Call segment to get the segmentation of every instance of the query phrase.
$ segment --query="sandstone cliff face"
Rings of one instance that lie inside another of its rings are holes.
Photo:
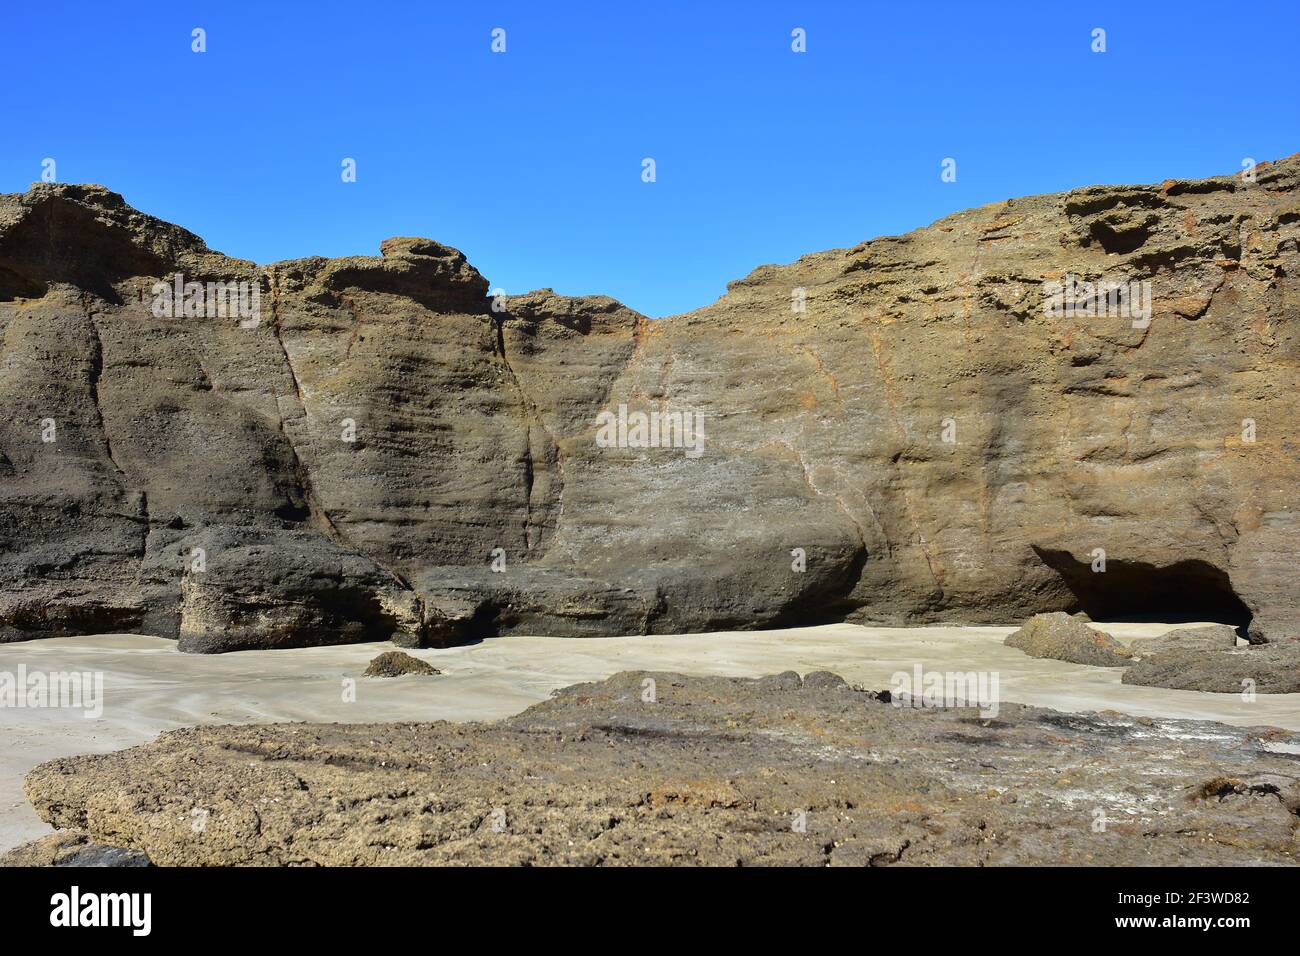
[[[1300,157],[1239,177],[1087,189],[969,209],[918,231],[757,269],[707,309],[654,322],[605,297],[564,298],[548,290],[492,301],[486,280],[456,251],[426,239],[388,239],[377,257],[296,260],[263,267],[210,252],[195,235],[137,212],[101,186],[42,185],[0,203],[0,640],[127,629],[173,637],[197,652],[391,637],[410,646],[506,632],[575,635],[743,628],[826,620],[1011,622],[1050,609],[1248,618],[1255,641],[1300,634],[1297,384],[1300,341]],[[1123,316],[1048,315],[1045,282],[1150,282],[1150,323]],[[698,421],[704,440],[691,447],[602,447],[602,411]],[[256,314],[158,314],[158,286],[243,281],[261,299]]]

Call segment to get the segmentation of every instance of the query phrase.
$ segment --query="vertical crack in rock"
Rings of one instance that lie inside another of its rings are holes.
[[[88,293],[82,292],[78,299],[85,318],[90,348],[90,377],[88,382],[91,400],[98,419],[99,431],[103,439],[108,460],[117,474],[122,496],[128,499],[133,495],[137,496],[135,513],[131,519],[141,523],[141,534],[138,557],[143,564],[145,557],[150,526],[146,491],[132,487],[129,476],[118,460],[114,451],[112,438],[103,409],[101,394],[101,384],[104,368],[104,350],[101,335],[93,316]],[[141,573],[141,569],[137,567],[137,579]]]
[[[302,410],[301,418],[306,418],[306,406],[305,399],[292,362],[283,341],[279,312],[278,296],[279,292],[278,278],[274,269],[266,269],[272,316],[271,327],[284,359],[285,366]],[[297,452],[293,445],[291,438],[284,429],[285,417],[281,414],[280,429],[286,436],[294,453],[295,460],[298,460]]]
[[[103,343],[88,301],[88,294],[84,292],[78,298],[84,313],[89,333],[91,349],[90,356],[91,366],[89,383],[92,401],[99,420],[100,431],[103,437],[108,458],[120,477],[123,493],[127,490],[127,474],[115,457],[112,441],[102,407],[100,385],[103,373]]]
[[[339,545],[358,554],[363,554],[381,568],[405,590],[413,591],[412,586],[400,572],[354,545],[339,529],[316,496],[309,471],[297,449],[292,432],[286,425],[288,420],[282,412],[279,416],[279,430],[285,440],[293,459],[294,475],[302,499],[308,510],[311,526]],[[279,312],[279,283],[274,269],[266,269],[271,313],[271,328],[275,339],[280,348],[286,369],[302,412],[297,418],[305,421],[307,417],[306,399],[291,358],[284,343]]]
[[[632,329],[633,347],[623,364],[622,368],[611,377],[603,398],[597,407],[597,412],[607,410],[617,385],[641,359],[644,351],[645,345],[650,333],[649,324],[652,320],[638,314],[634,319]]]
[[[294,472],[299,491],[308,510],[311,525],[324,533],[337,543],[342,543],[342,537],[328,514],[316,499],[308,471],[299,454],[290,431],[286,426],[288,418],[281,412],[278,417],[278,426],[293,458]],[[284,343],[280,323],[278,296],[279,285],[273,268],[266,270],[271,311],[271,329],[281,352],[286,370],[298,401],[302,413],[295,418],[306,420],[307,415],[305,398],[292,362]]]
[[[526,437],[524,465],[525,475],[525,503],[524,534],[526,550],[531,553],[542,545],[544,531],[548,523],[557,529],[563,513],[564,473],[563,454],[555,437],[546,426],[537,406],[521,382],[508,357],[504,337],[504,317],[494,315],[489,318],[495,326],[495,348],[504,368],[520,397],[521,404],[527,415],[528,429]],[[540,523],[534,524],[533,494],[537,476],[536,470],[539,456],[533,446],[534,427],[545,436],[555,454],[555,471],[553,476],[559,487],[552,494],[555,501],[553,516],[549,502]]]

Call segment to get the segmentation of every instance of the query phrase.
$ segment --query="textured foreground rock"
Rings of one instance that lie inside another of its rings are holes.
[[[144,854],[138,851],[95,843],[86,833],[62,830],[28,843],[0,855],[0,867],[138,867],[149,866],[150,862]]]
[[[1022,650],[1030,656],[1098,666],[1126,666],[1132,662],[1132,653],[1107,633],[1092,628],[1081,620],[1060,612],[1034,616],[1019,629],[1006,637],[1004,645]]]
[[[1098,714],[1073,715],[1003,703],[996,718],[972,709],[934,710],[895,706],[823,672],[802,680],[792,672],[754,680],[626,671],[600,683],[576,685],[510,719],[496,724],[280,725],[186,729],[120,753],[55,760],[30,772],[25,790],[40,815],[53,825],[82,831],[92,840],[137,849],[161,865],[345,864],[789,864],[810,865],[1183,864],[1234,865],[1293,864],[1300,860],[1297,736],[1273,729]]]
[[[1083,610],[1096,617],[1159,612],[1246,623],[1257,642],[1300,634],[1300,519],[1294,493],[1300,474],[1300,158],[1260,166],[1253,184],[1232,177],[1144,186],[1100,186],[967,209],[923,229],[757,269],[706,309],[654,322],[605,297],[564,298],[547,290],[490,300],[487,281],[455,250],[424,238],[390,238],[377,255],[257,265],[211,252],[196,235],[137,212],[102,186],[42,185],[0,203],[0,640],[127,629],[178,638],[185,650],[212,651],[388,637],[410,647],[507,632],[565,635],[716,630],[826,621],[1010,623],[1042,611]],[[1045,312],[1048,282],[1151,282],[1151,320]],[[601,447],[598,415],[623,411],[701,423],[673,447]],[[179,275],[203,296],[173,296],[176,316],[158,306]],[[213,283],[246,283],[233,313]],[[1091,571],[1098,548],[1106,552],[1106,573]]]

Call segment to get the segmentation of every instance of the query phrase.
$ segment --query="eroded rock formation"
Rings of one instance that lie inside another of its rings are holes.
[[[826,621],[1012,623],[1036,612],[1177,613],[1249,623],[1254,641],[1300,633],[1297,362],[1300,355],[1300,157],[1258,167],[1255,183],[1235,177],[1079,190],[968,209],[922,229],[755,270],[709,308],[654,322],[605,297],[568,298],[544,291],[492,301],[486,280],[455,250],[426,239],[388,239],[379,257],[312,258],[261,266],[211,252],[194,234],[139,213],[101,186],[41,185],[0,200],[0,640],[123,629],[179,637],[183,649],[206,651],[383,638],[414,646],[494,633],[591,634],[701,630]],[[1151,319],[1046,314],[1046,282],[1150,282]],[[619,410],[700,416],[703,454],[672,447],[601,447],[598,415]],[[244,283],[261,299],[257,315],[159,314],[159,289],[183,282]]]

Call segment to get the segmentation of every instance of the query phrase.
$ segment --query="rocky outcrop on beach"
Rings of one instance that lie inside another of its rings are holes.
[[[830,621],[1008,623],[1045,611],[1084,611],[1096,617],[1169,611],[1250,625],[1252,641],[1278,640],[1300,632],[1300,512],[1296,511],[1300,272],[1300,157],[1232,177],[1088,188],[967,209],[925,228],[754,270],[709,307],[655,322],[604,296],[497,295],[459,251],[425,238],[387,239],[376,256],[302,259],[263,266],[217,254],[192,233],[141,213],[104,187],[41,183],[0,203],[0,640],[126,630],[179,638],[183,650],[212,651],[388,638],[417,647],[507,632],[566,635],[722,630]],[[1106,291],[1092,314],[1074,304],[1086,282]]]
[[[301,724],[201,727],[167,732],[150,744],[115,753],[59,759],[39,766],[26,777],[25,792],[42,818],[88,842],[133,850],[159,865],[685,864],[896,865],[1263,865],[1300,863],[1300,793],[1295,772],[1296,736],[1278,729],[1104,714],[1069,714],[1001,702],[995,714],[975,708],[911,707],[903,700],[852,688],[836,675],[784,673],[756,680],[626,671],[601,682],[574,685],[512,718],[497,723]]]
[[[1175,629],[1157,637],[1137,639],[1126,647],[1101,630],[1092,628],[1076,618],[1058,612],[1036,615],[1004,640],[1005,645],[1022,650],[1030,656],[1103,667],[1125,667],[1121,683],[1173,689],[1242,694],[1283,694],[1300,692],[1300,640],[1287,640],[1276,643],[1239,646],[1237,630],[1224,624]]]
[[[1237,629],[1227,625],[1207,625],[1209,626],[1176,628],[1160,636],[1136,639],[1128,646],[1135,657],[1141,658],[1171,650],[1198,651],[1214,651],[1237,647],[1238,641]]]
[[[1300,693],[1300,641],[1288,640],[1268,645],[1225,648],[1212,648],[1174,645],[1162,647],[1145,655],[1125,671],[1122,677],[1122,683],[1164,688],[1250,695],[1255,693],[1278,694]]]
[[[1062,612],[1036,615],[1004,640],[1004,645],[1022,650],[1029,656],[1097,666],[1125,666],[1131,663],[1131,652],[1108,634]]]

